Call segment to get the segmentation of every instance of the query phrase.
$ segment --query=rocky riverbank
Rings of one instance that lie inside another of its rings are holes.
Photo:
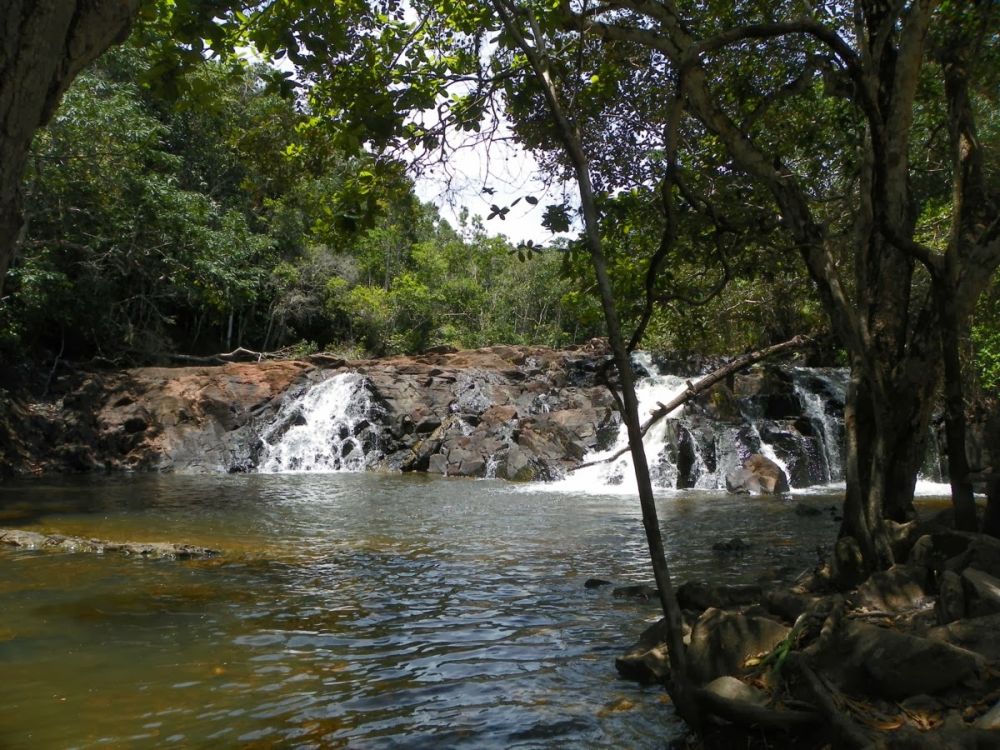
[[[768,736],[766,747],[1000,748],[1000,563],[1000,539],[952,530],[945,521],[949,513],[909,530],[911,542],[898,552],[903,562],[849,590],[836,590],[825,564],[790,588],[771,585],[729,587],[692,582],[680,586],[677,595],[685,614],[688,669],[702,704],[721,721],[709,733],[714,747],[747,746],[749,733]],[[637,643],[615,662],[621,676],[647,683],[667,683],[671,679],[663,620],[648,628]]]
[[[116,554],[146,559],[166,559],[181,560],[211,558],[222,554],[219,550],[181,543],[157,542],[122,542],[58,534],[50,534],[7,528],[0,528],[0,544],[27,549],[66,552],[81,552],[99,554]]]

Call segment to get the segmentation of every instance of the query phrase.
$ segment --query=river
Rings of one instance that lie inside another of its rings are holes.
[[[584,581],[594,576],[625,583],[650,581],[637,502],[622,494],[581,493],[554,488],[420,476],[340,473],[327,475],[145,476],[0,484],[0,526],[131,541],[180,541],[223,549],[224,557],[206,561],[157,561],[0,548],[0,745],[4,750],[102,747],[659,748],[679,730],[663,690],[619,680],[612,661],[657,614],[654,604],[615,599],[608,589],[586,589]],[[788,501],[690,491],[665,494],[658,501],[675,577],[739,582],[790,577],[814,562],[816,545],[832,540],[836,526],[828,509],[837,499],[820,493]],[[736,534],[753,543],[749,551],[737,554],[712,552],[711,545]],[[800,517],[790,506],[799,500],[823,510],[818,516]]]

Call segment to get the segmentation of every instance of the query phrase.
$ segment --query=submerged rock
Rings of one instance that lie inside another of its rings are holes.
[[[712,546],[713,551],[724,552],[742,552],[751,549],[752,545],[740,537],[734,537],[727,541],[716,542]]]
[[[13,529],[0,529],[0,543],[30,549],[70,552],[86,552],[100,554],[116,554],[149,558],[187,559],[215,557],[221,555],[220,551],[208,548],[185,544],[154,542],[156,543],[120,542],[55,534],[49,534]]]
[[[612,596],[616,598],[635,599],[645,601],[656,599],[658,596],[658,591],[656,587],[644,584],[635,584],[617,587],[612,592]]]

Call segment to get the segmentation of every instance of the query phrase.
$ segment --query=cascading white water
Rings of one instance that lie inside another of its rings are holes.
[[[603,451],[589,455],[583,459],[585,463],[598,462],[592,465],[571,473],[560,484],[567,489],[578,488],[590,491],[599,487],[614,487],[621,491],[635,492],[635,480],[631,455],[627,452],[617,459],[605,463],[601,461],[628,447],[627,431],[623,423],[613,446]],[[636,388],[640,419],[645,421],[660,404],[668,402],[682,393],[687,386],[687,379],[674,375],[659,373],[650,356],[644,352],[633,353],[634,363],[649,375],[637,379]],[[676,486],[677,472],[675,462],[669,454],[667,439],[668,423],[684,413],[682,406],[668,418],[657,422],[643,438],[647,449],[647,458],[656,485],[662,488]]]
[[[828,413],[828,401],[842,400],[846,390],[846,375],[842,371],[799,368],[793,373],[794,393],[801,405],[801,415],[810,422],[815,437],[799,433],[789,425],[795,420],[769,420],[758,415],[758,407],[748,407],[737,422],[717,422],[706,416],[688,416],[682,407],[654,426],[644,438],[653,486],[663,489],[686,487],[709,490],[725,488],[727,475],[739,468],[751,453],[761,453],[782,468],[791,480],[793,476],[806,477],[804,484],[842,480],[840,440],[843,433],[836,416]],[[634,473],[630,454],[626,453],[612,462],[601,461],[627,446],[627,433],[623,424],[614,446],[607,450],[587,456],[584,462],[596,464],[572,473],[560,484],[569,489],[592,491],[596,488],[613,488],[617,491],[635,492]],[[649,375],[638,379],[636,386],[641,418],[645,419],[661,403],[666,403],[687,388],[687,378],[658,372],[648,354],[636,353],[634,363]],[[796,453],[787,454],[789,441],[795,444]],[[793,464],[800,470],[793,472]]]
[[[830,398],[807,387],[807,380],[812,379],[821,379],[825,386],[833,392],[841,403],[846,402],[847,376],[846,371],[834,370],[819,371],[811,368],[795,368],[792,372],[795,393],[803,407],[804,415],[816,425],[824,451],[824,473],[827,482],[835,482],[843,479],[841,444],[843,428],[841,419],[828,413],[826,406]]]
[[[336,374],[308,389],[297,398],[290,400],[281,407],[274,422],[262,434],[263,448],[258,465],[261,473],[362,471],[382,457],[374,427],[378,409],[365,385],[365,378],[357,373],[346,372]]]

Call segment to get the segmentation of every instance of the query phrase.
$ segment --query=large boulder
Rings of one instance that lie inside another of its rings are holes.
[[[980,655],[990,662],[1000,661],[1000,638],[997,637],[1000,632],[1000,614],[993,614],[987,616],[956,620],[932,629],[927,633],[927,637],[933,640],[944,642]]]
[[[667,681],[670,673],[669,652],[667,644],[667,629],[666,620],[663,618],[646,628],[640,636],[638,641],[629,648],[626,653],[615,660],[616,669],[623,678],[637,681],[643,684],[662,683]]]
[[[1000,580],[980,570],[973,568],[968,568],[961,572],[966,596],[966,609],[969,616],[976,617],[1000,613]]]
[[[783,494],[790,491],[788,479],[782,468],[772,460],[761,454],[753,454],[744,463],[742,468],[729,473],[726,477],[726,485],[729,492],[736,494]]]

